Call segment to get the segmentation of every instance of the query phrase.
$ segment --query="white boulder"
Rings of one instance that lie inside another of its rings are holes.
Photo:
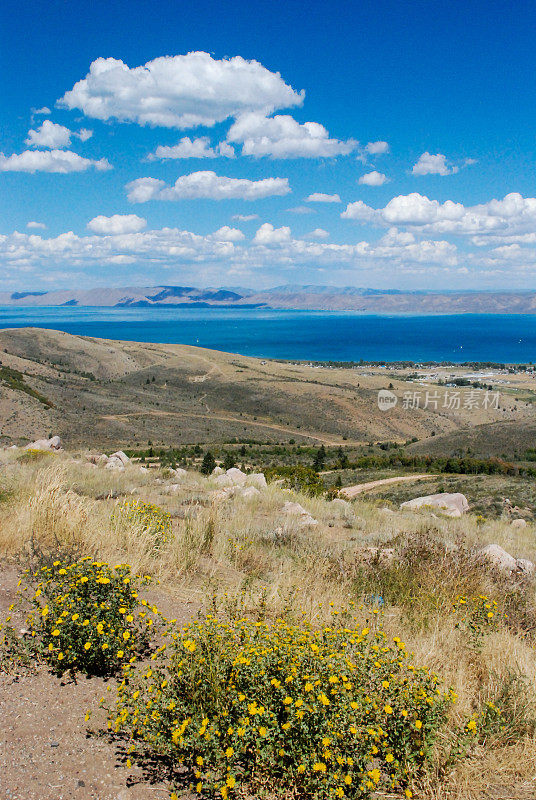
[[[40,450],[52,452],[56,452],[62,450],[62,444],[61,440],[59,436],[55,435],[48,439],[39,439],[27,445],[26,445],[25,449]]]
[[[518,571],[524,574],[531,575],[535,573],[536,567],[532,561],[525,559],[517,559],[516,563]]]
[[[341,498],[334,498],[331,504],[335,507],[340,509],[343,511],[351,511],[352,507],[349,502]]]
[[[232,467],[223,474],[216,476],[215,482],[220,486],[237,486],[245,484],[248,476],[239,469]]]
[[[518,529],[522,529],[527,527],[527,522],[526,520],[522,518],[517,518],[519,519],[514,519],[511,523],[511,527]]]
[[[282,510],[285,514],[298,516],[303,515],[308,515],[309,513],[298,503],[290,501],[287,501],[284,505]]]
[[[129,457],[122,451],[116,451],[109,457],[110,459],[115,458],[119,459],[124,466],[131,462],[130,461]]]
[[[213,470],[211,474],[214,476],[218,476],[224,474],[224,471],[222,467],[218,466],[216,466]]]
[[[525,574],[533,574],[535,570],[535,565],[530,561],[526,559],[516,559],[504,550],[503,548],[496,544],[490,544],[480,550],[478,553],[489,561],[500,570],[504,572],[517,572]]]
[[[283,513],[297,518],[300,527],[310,527],[318,525],[318,521],[312,517],[312,515],[298,503],[290,501],[287,501],[284,505],[282,511]]]
[[[259,496],[260,496],[261,492],[254,486],[246,486],[248,487],[241,488],[239,492],[239,497],[244,500],[250,500],[254,499]]]
[[[432,495],[415,498],[409,501],[404,502],[400,505],[400,509],[406,509],[414,511],[424,508],[433,508],[439,510],[446,516],[456,518],[461,517],[469,508],[469,504],[465,495],[458,493],[441,493]]]
[[[114,455],[110,456],[105,464],[104,468],[108,470],[112,470],[123,471],[125,468],[125,466],[121,459]]]
[[[479,550],[479,554],[495,566],[502,571],[514,572],[517,568],[517,562],[515,558],[505,551],[502,547],[497,544],[489,544]]]
[[[263,489],[267,487],[267,484],[265,476],[263,473],[252,473],[247,476],[247,484],[258,489]]]

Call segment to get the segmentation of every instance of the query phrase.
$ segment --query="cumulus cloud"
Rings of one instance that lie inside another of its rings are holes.
[[[93,232],[99,234],[108,234],[115,235],[127,233],[135,233],[141,231],[146,227],[147,223],[145,219],[133,214],[129,215],[121,215],[117,214],[109,217],[101,215],[94,218],[87,223],[87,228]]]
[[[95,160],[84,158],[69,150],[51,149],[53,150],[41,151],[28,150],[18,154],[14,154],[8,157],[0,152],[0,172],[45,172],[66,174],[68,173],[85,171],[93,167],[97,170],[102,171],[111,169],[109,162],[105,159]]]
[[[219,241],[232,242],[238,242],[244,240],[245,236],[241,230],[227,226],[223,226],[212,234],[213,238]]]
[[[43,115],[43,116],[48,115],[52,112],[51,111],[47,106],[43,106],[43,107],[37,109],[32,107],[31,111],[34,116]]]
[[[279,73],[271,72],[258,62],[240,57],[219,60],[204,52],[191,52],[185,55],[167,56],[154,59],[141,66],[130,68],[122,61],[114,58],[98,58],[90,66],[89,73],[58,101],[59,106],[83,111],[86,116],[103,120],[114,118],[120,121],[173,128],[190,128],[200,126],[211,126],[247,111],[270,113],[277,109],[302,105],[305,92],[298,92],[284,82]]]
[[[412,173],[419,176],[431,174],[436,174],[442,176],[457,173],[460,169],[456,166],[448,163],[445,155],[440,153],[436,154],[431,154],[427,151],[420,156],[412,169]]]
[[[80,237],[71,231],[49,238],[34,234],[15,233],[0,236],[0,260],[12,271],[38,269],[41,274],[64,267],[66,275],[96,265],[124,266],[134,264],[169,269],[183,266],[191,271],[191,265],[217,268],[221,276],[223,268],[232,271],[266,268],[272,271],[274,267],[289,269],[299,266],[314,268],[346,269],[393,268],[412,270],[414,265],[421,265],[422,269],[458,267],[456,247],[449,242],[429,240],[420,241],[402,231],[391,229],[376,243],[361,241],[355,244],[335,244],[320,240],[327,238],[321,229],[316,230],[314,237],[294,238],[288,226],[276,228],[271,223],[265,223],[258,228],[252,241],[246,242],[241,232],[227,226],[205,236],[176,228],[166,228],[134,232],[91,234]]]
[[[35,147],[43,147],[53,149],[68,147],[71,141],[71,132],[68,128],[45,119],[38,129],[30,129],[25,142],[28,146]]]
[[[536,198],[525,198],[518,193],[510,193],[501,200],[494,199],[486,203],[468,207],[449,200],[442,203],[417,193],[395,197],[383,208],[375,209],[360,201],[349,204],[341,216],[346,219],[389,226],[408,226],[425,233],[454,234],[472,237],[472,243],[478,245],[490,243],[509,243],[524,241],[528,244],[534,242],[536,227]]]
[[[299,123],[290,115],[279,115],[269,117],[257,112],[250,112],[242,115],[234,122],[228,133],[228,141],[242,145],[242,155],[258,157],[268,156],[276,159],[334,157],[340,155],[347,155],[358,147],[357,141],[350,139],[346,141],[330,138],[328,131],[321,124],[314,122]]]
[[[385,174],[383,174],[377,171],[372,171],[369,173],[365,174],[360,177],[358,183],[363,185],[374,186],[380,186],[389,181]]]
[[[202,137],[191,139],[188,137],[183,137],[176,145],[170,146],[158,146],[154,152],[148,156],[148,160],[165,159],[209,158],[226,157],[235,158],[234,150],[230,145],[225,142],[221,143],[215,148],[211,146],[209,137]]]
[[[365,150],[368,154],[373,155],[380,155],[385,154],[389,152],[389,144],[385,141],[376,141],[374,142],[370,142],[365,146]]]
[[[29,229],[46,229],[47,226],[43,223],[36,221],[29,221],[26,227]]]
[[[314,192],[306,198],[306,202],[311,202],[334,203],[340,203],[341,201],[339,194],[329,194],[318,192]]]
[[[287,225],[280,228],[275,228],[271,223],[264,223],[256,232],[253,242],[264,246],[278,245],[283,243],[290,242],[291,236],[291,229]]]
[[[25,144],[31,147],[36,147],[54,149],[60,149],[68,147],[71,143],[72,136],[78,138],[83,142],[87,141],[93,135],[93,131],[83,128],[78,132],[73,132],[68,128],[48,120],[44,120],[42,124],[36,129],[30,129],[26,138]]]
[[[259,180],[239,179],[220,176],[211,171],[200,171],[179,177],[173,186],[169,186],[162,180],[151,178],[143,178],[137,179],[126,185],[128,201],[135,203],[140,203],[152,200],[165,200],[170,201],[203,198],[217,200],[232,199],[255,200],[273,196],[280,196],[288,194],[291,190],[287,178],[268,178]]]

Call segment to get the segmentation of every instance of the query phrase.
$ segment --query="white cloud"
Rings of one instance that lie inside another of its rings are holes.
[[[26,227],[29,229],[46,229],[47,226],[43,223],[35,221],[29,221]]]
[[[373,142],[369,142],[365,147],[366,152],[371,155],[380,155],[385,154],[389,152],[389,144],[385,141],[377,141]]]
[[[93,131],[89,129],[85,128],[81,128],[79,132],[74,134],[76,136],[83,142],[84,142],[90,139],[93,135]]]
[[[78,138],[83,142],[87,141],[93,135],[93,131],[83,128],[78,132],[73,132],[66,127],[53,122],[49,120],[44,120],[40,127],[36,129],[30,129],[26,138],[25,144],[31,147],[36,147],[54,149],[60,149],[68,147],[71,143],[72,136]]]
[[[209,137],[202,137],[191,139],[188,137],[183,137],[176,145],[170,146],[158,146],[153,154],[149,155],[148,160],[165,159],[209,158],[226,157],[235,158],[235,153],[233,148],[225,142],[220,143],[216,148],[211,147]]]
[[[162,180],[150,178],[141,178],[133,181],[126,185],[127,195],[130,202],[146,202],[150,200],[166,200],[170,201],[203,198],[217,200],[232,199],[255,200],[273,196],[280,196],[288,194],[291,190],[287,178],[268,178],[259,180],[239,179],[220,176],[211,171],[200,171],[179,177],[173,186],[169,186]]]
[[[253,242],[260,245],[267,246],[278,245],[284,243],[290,242],[291,236],[291,230],[287,225],[276,229],[271,223],[264,223],[256,232]]]
[[[427,151],[420,156],[412,169],[412,173],[419,176],[431,174],[436,174],[442,176],[457,173],[459,168],[448,163],[445,155],[440,153],[436,154],[431,154]]]
[[[241,115],[230,128],[227,138],[230,143],[242,144],[242,155],[258,157],[268,156],[280,159],[334,157],[340,155],[346,155],[356,149],[358,142],[352,139],[346,141],[330,138],[327,130],[321,124],[314,122],[299,123],[290,115],[279,115],[269,117],[257,112],[249,112]]]
[[[489,243],[511,243],[517,242],[534,243],[536,228],[536,198],[525,198],[518,193],[510,193],[501,200],[494,199],[486,203],[468,207],[449,200],[442,203],[417,193],[393,197],[384,208],[375,209],[360,201],[348,204],[346,210],[341,214],[342,218],[388,226],[397,225],[408,226],[425,233],[444,234],[454,234],[473,237],[472,244],[481,245]]]
[[[255,220],[259,219],[259,215],[257,214],[236,214],[232,216],[233,220],[246,222]]]
[[[134,232],[78,236],[71,231],[52,238],[45,238],[36,234],[22,234],[0,235],[0,258],[12,275],[17,270],[27,272],[35,268],[41,276],[63,266],[68,277],[89,267],[138,265],[140,269],[144,267],[167,269],[186,267],[191,274],[192,265],[217,269],[221,279],[224,269],[235,271],[265,268],[272,274],[275,267],[287,270],[304,265],[314,269],[389,269],[412,270],[414,265],[422,265],[423,269],[458,267],[456,247],[448,242],[431,240],[419,241],[406,233],[391,229],[376,243],[362,241],[355,244],[337,244],[293,238],[290,227],[275,228],[271,223],[263,223],[249,243],[245,241],[241,232],[226,226],[211,234],[203,236],[175,228]],[[317,231],[315,239],[325,239],[324,232]]]
[[[311,202],[334,203],[340,203],[341,201],[339,194],[329,194],[318,192],[314,192],[306,198],[306,202]]]
[[[245,236],[241,230],[227,226],[223,226],[218,230],[211,235],[215,240],[227,242],[238,242],[244,240]]]
[[[65,127],[48,120],[44,120],[41,126],[34,130],[30,129],[25,142],[28,146],[35,147],[43,147],[53,149],[68,147],[71,141],[71,131]]]
[[[346,219],[357,220],[361,222],[372,222],[379,221],[379,212],[366,204],[363,201],[359,200],[348,204],[345,210],[341,214],[341,218]]]
[[[295,214],[304,215],[314,214],[317,212],[309,207],[302,205],[294,207],[290,208],[289,207],[288,211]]]
[[[284,82],[279,73],[271,72],[256,61],[236,57],[218,60],[205,52],[191,52],[184,55],[160,57],[132,69],[120,60],[112,58],[99,58],[91,64],[89,73],[58,101],[58,105],[71,109],[80,109],[89,117],[105,120],[112,118],[146,125],[179,128],[210,126],[247,111],[255,110],[265,113],[302,104],[305,93],[296,91]]]
[[[45,151],[24,151],[20,154],[14,154],[8,157],[0,152],[0,172],[46,172],[67,174],[68,173],[85,171],[92,167],[100,171],[111,169],[109,162],[105,159],[95,160],[84,158],[69,150],[54,149]]]
[[[133,214],[129,215],[121,215],[118,214],[108,217],[101,215],[94,218],[87,224],[87,228],[93,232],[99,234],[107,234],[114,235],[128,233],[135,233],[141,231],[146,227],[147,223],[145,219]]]
[[[372,172],[362,175],[359,179],[358,183],[363,185],[374,186],[380,186],[389,181],[385,174],[383,174],[377,171],[372,171]]]
[[[34,116],[41,115],[45,116],[50,114],[52,110],[46,106],[37,109],[33,108],[32,107],[31,111]]]
[[[316,228],[316,229],[312,231],[308,234],[306,238],[315,239],[324,239],[329,238],[329,232],[324,229],[320,228]]]

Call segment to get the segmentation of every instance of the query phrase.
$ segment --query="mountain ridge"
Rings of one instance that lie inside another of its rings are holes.
[[[250,289],[225,287],[198,287],[161,284],[154,286],[103,287],[84,290],[63,289],[46,292],[26,291],[0,292],[0,306],[29,307],[113,307],[117,308],[164,307],[221,307],[258,308],[280,310],[352,311],[359,313],[420,314],[448,314],[471,313],[506,314],[511,313],[536,314],[536,291],[477,291],[375,289],[371,288],[304,285],[288,285],[255,291]]]

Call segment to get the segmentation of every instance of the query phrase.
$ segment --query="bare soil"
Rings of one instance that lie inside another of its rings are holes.
[[[0,800],[152,800],[169,798],[169,785],[154,772],[144,772],[136,767],[127,768],[125,751],[127,743],[115,742],[105,734],[105,712],[99,709],[99,700],[109,690],[113,696],[115,681],[81,676],[74,680],[66,676],[61,680],[40,667],[34,672],[22,670],[18,675],[0,674]],[[0,573],[0,620],[6,619],[9,605],[15,600],[19,571],[13,568],[4,568]],[[171,603],[168,597],[161,600],[183,621],[195,615],[196,608],[191,605]],[[21,628],[24,620],[13,617],[13,623]],[[85,723],[87,710],[93,711],[90,721]]]

